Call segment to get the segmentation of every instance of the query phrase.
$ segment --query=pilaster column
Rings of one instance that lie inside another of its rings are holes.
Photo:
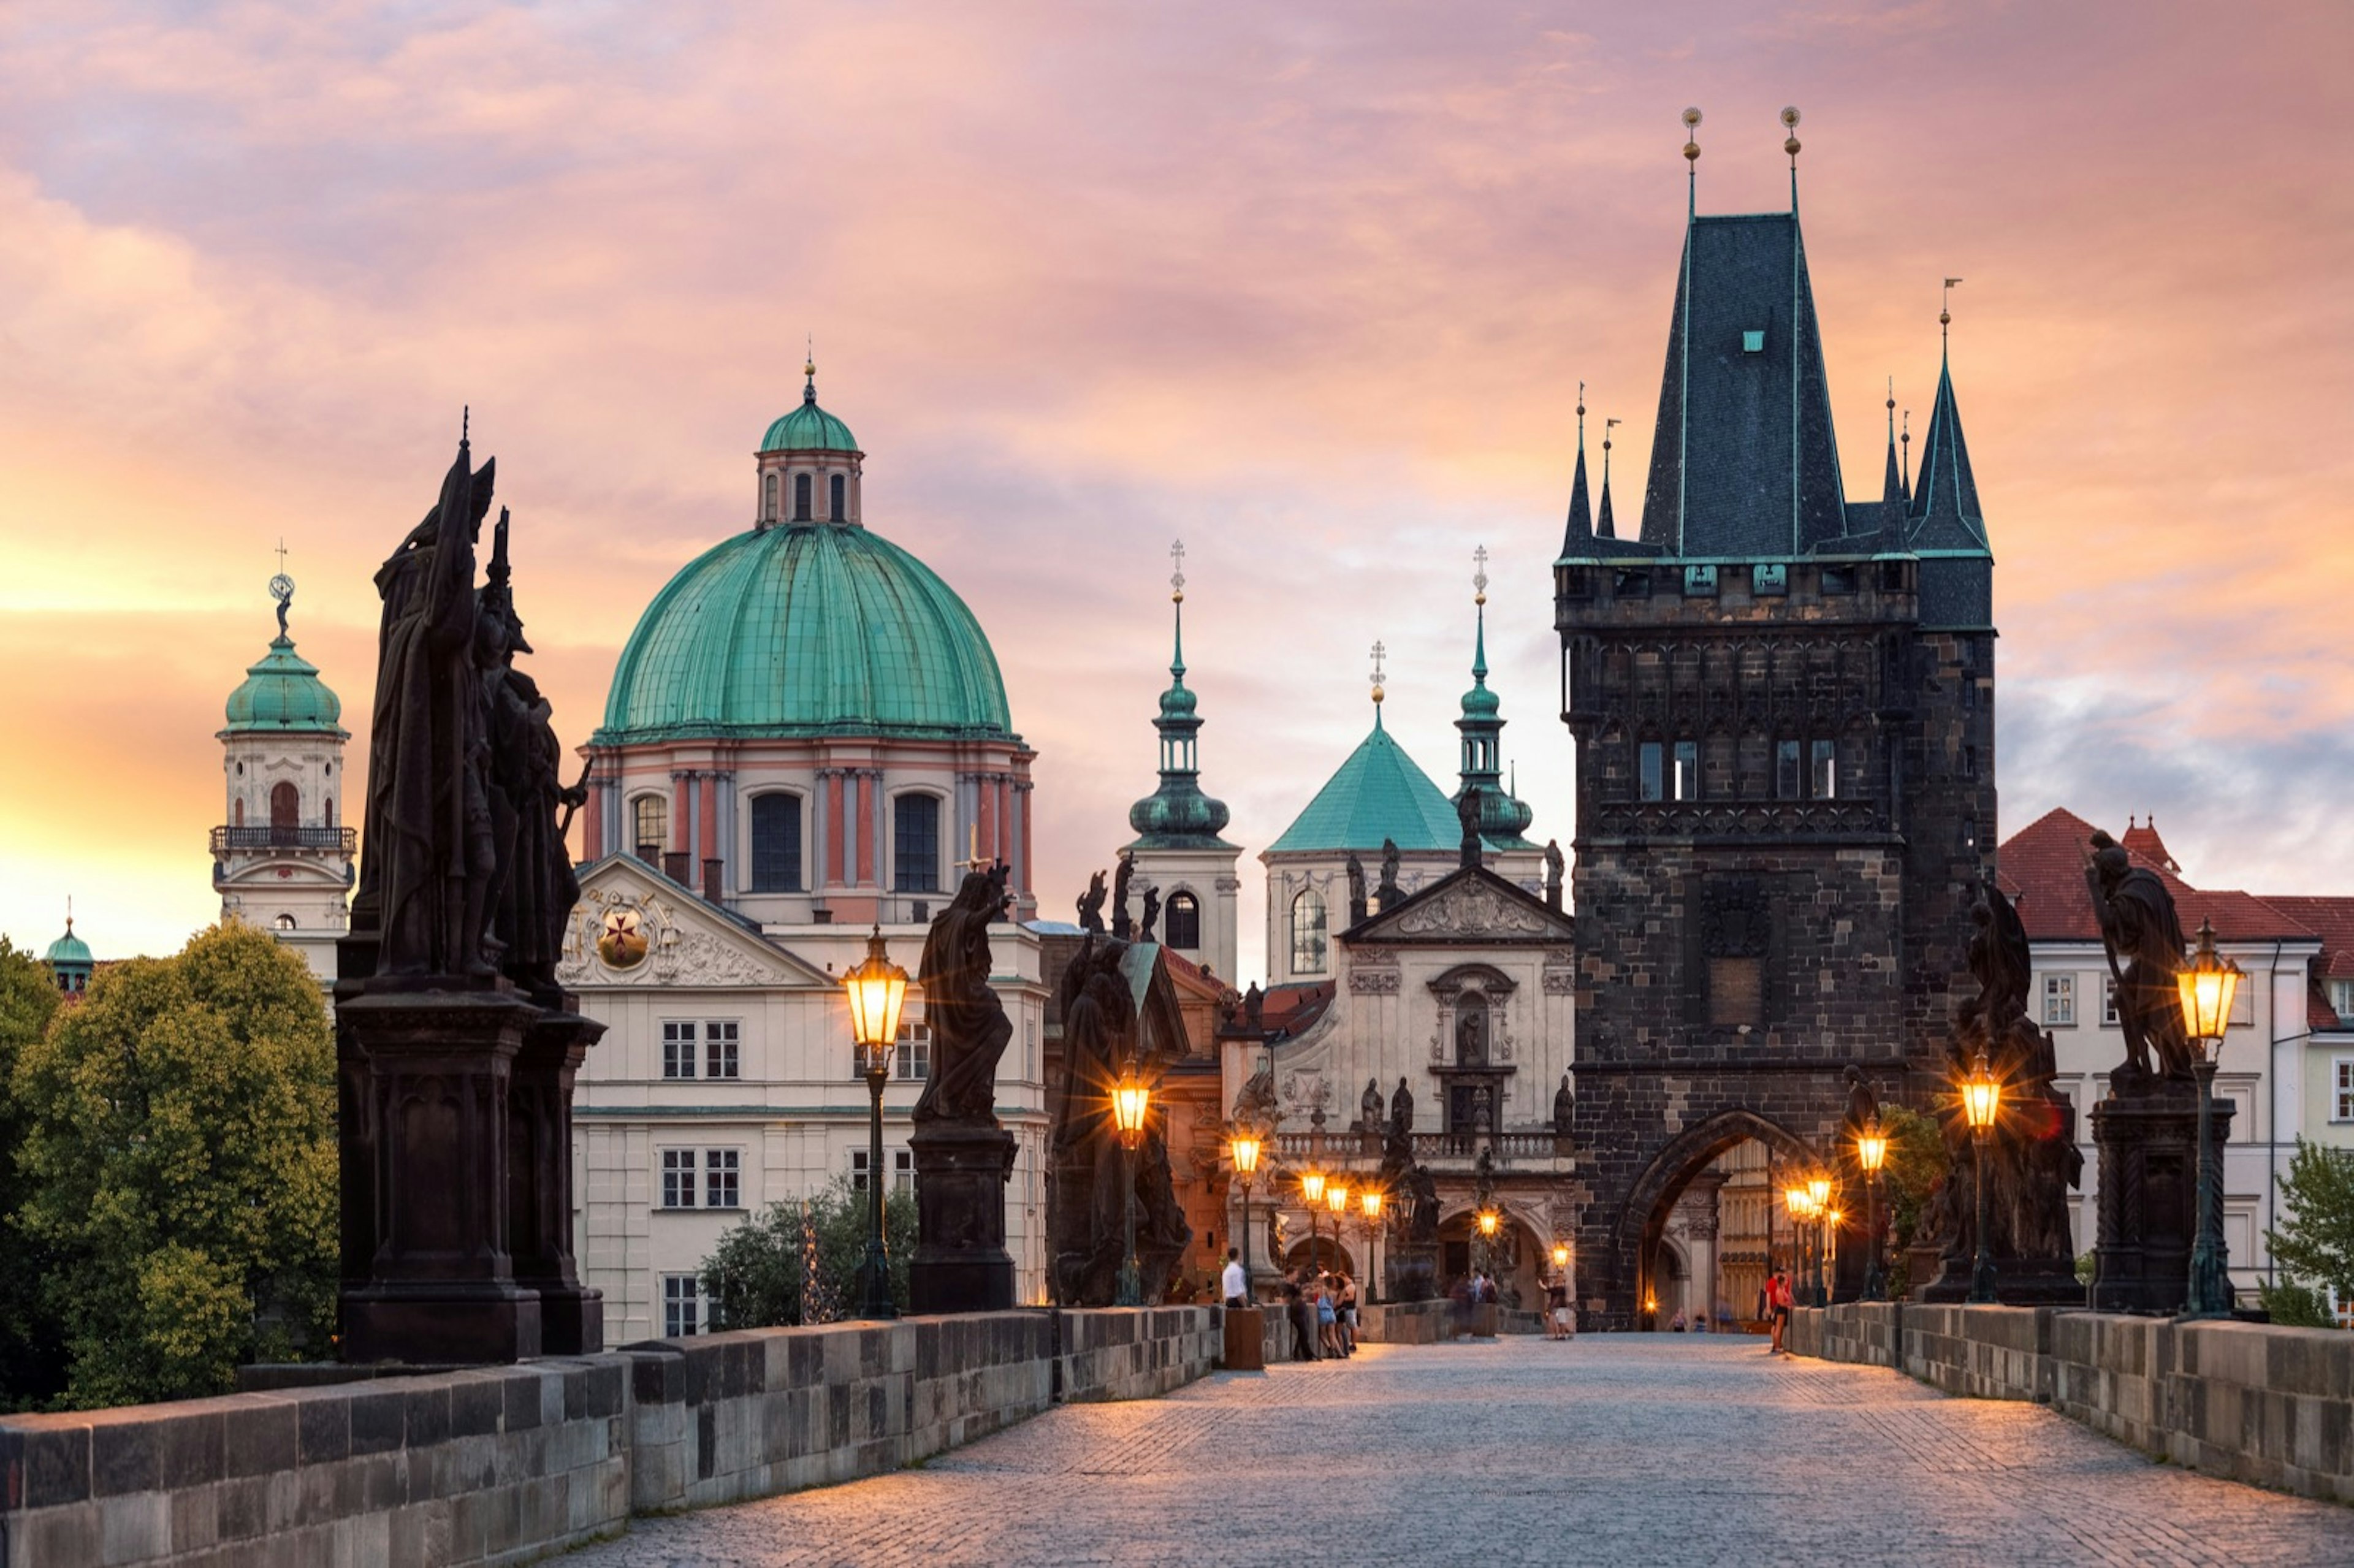
[[[692,855],[694,846],[691,835],[692,786],[695,776],[691,770],[674,770],[672,774],[672,817],[669,851]]]

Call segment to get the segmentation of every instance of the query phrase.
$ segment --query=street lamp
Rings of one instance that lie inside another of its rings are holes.
[[[1117,1305],[1126,1307],[1142,1306],[1140,1266],[1135,1242],[1134,1152],[1140,1143],[1149,1107],[1150,1090],[1129,1064],[1111,1091],[1113,1115],[1122,1148],[1125,1255],[1118,1283]]]
[[[1793,1184],[1785,1191],[1786,1206],[1792,1221],[1793,1258],[1791,1271],[1794,1286],[1802,1279],[1807,1270],[1808,1256],[1807,1232],[1799,1223],[1811,1215],[1813,1204],[1808,1185]]]
[[[1997,1300],[1995,1270],[1988,1245],[1989,1198],[1985,1169],[1986,1152],[2000,1107],[2001,1086],[1992,1072],[1985,1049],[1978,1052],[1972,1072],[1960,1085],[1965,1114],[1973,1135],[1976,1197],[1976,1251],[1972,1285],[1967,1301],[1976,1304],[1991,1304]]]
[[[860,1317],[870,1319],[896,1319],[884,1225],[883,1095],[890,1072],[908,979],[907,971],[890,961],[877,924],[870,937],[866,959],[845,973],[844,983],[861,1071],[870,1091],[870,1141],[868,1171],[869,1220],[866,1255],[861,1266]]]
[[[2212,1086],[2233,1001],[2243,975],[2236,963],[2217,954],[2211,920],[2202,919],[2193,962],[2177,974],[2179,1000],[2187,1032],[2199,1048],[2192,1065],[2199,1084],[2198,1157],[2198,1229],[2192,1251],[2184,1319],[2210,1319],[2230,1317],[2232,1304],[2227,1271],[2227,1252],[2221,1224],[2221,1167],[2212,1143]]]
[[[1328,1184],[1325,1196],[1328,1209],[1334,1220],[1336,1268],[1338,1264],[1342,1226],[1347,1214],[1350,1190],[1344,1182],[1335,1181]]]
[[[1856,1135],[1857,1161],[1862,1172],[1866,1207],[1866,1233],[1867,1262],[1861,1300],[1877,1302],[1885,1298],[1884,1278],[1880,1261],[1880,1246],[1877,1228],[1875,1184],[1885,1160],[1888,1140],[1875,1114]]]
[[[1492,1243],[1499,1231],[1501,1216],[1493,1206],[1486,1206],[1478,1211],[1476,1220],[1478,1233],[1481,1240],[1480,1257],[1479,1271],[1483,1275],[1490,1273]]]
[[[1832,1184],[1828,1176],[1819,1172],[1809,1177],[1807,1184],[1809,1201],[1809,1213],[1817,1220],[1817,1227],[1814,1263],[1810,1285],[1813,1307],[1821,1308],[1827,1305],[1823,1267],[1823,1256],[1826,1247],[1826,1240],[1822,1229],[1822,1219],[1828,1209]]]
[[[1365,1305],[1378,1305],[1377,1285],[1378,1274],[1375,1263],[1379,1229],[1384,1196],[1378,1188],[1369,1186],[1360,1193],[1360,1202],[1366,1231],[1368,1253],[1363,1297]]]
[[[1317,1259],[1320,1247],[1320,1208],[1327,1181],[1324,1172],[1311,1168],[1299,1176],[1304,1205],[1310,1213],[1311,1224],[1311,1242],[1309,1266],[1312,1270],[1318,1266]]]
[[[1230,1157],[1243,1190],[1243,1261],[1246,1277],[1246,1298],[1253,1295],[1251,1285],[1251,1209],[1250,1193],[1262,1149],[1262,1141],[1246,1129],[1236,1134],[1230,1143]]]

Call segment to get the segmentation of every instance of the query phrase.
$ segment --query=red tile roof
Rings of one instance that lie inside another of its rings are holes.
[[[2054,810],[2002,842],[1998,853],[1999,882],[2017,903],[2031,939],[2098,941],[2101,936],[2082,871],[2094,826],[2064,810]],[[2152,829],[2136,829],[2124,842],[2137,863],[2154,871],[2173,895],[2186,935],[2196,931],[2202,919],[2212,921],[2219,940],[2313,939],[2318,933],[2271,902],[2240,891],[2194,889],[2171,869],[2171,862],[2153,860],[2135,848],[2135,837],[2163,849]]]
[[[2167,850],[2157,832],[2153,815],[2147,822],[2138,823],[2129,815],[2127,829],[2119,842],[2138,858],[2179,874],[2181,868]]]
[[[2308,1023],[2312,1028],[2335,1030],[2343,1026],[2327,997],[2325,981],[2330,979],[2354,979],[2354,896],[2280,895],[2268,897],[2266,901],[2320,935],[2323,950],[2312,967],[2312,982],[2308,990]]]

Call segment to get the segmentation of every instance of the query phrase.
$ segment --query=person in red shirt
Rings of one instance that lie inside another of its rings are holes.
[[[1786,1275],[1778,1270],[1773,1277],[1766,1289],[1767,1305],[1771,1319],[1771,1340],[1768,1354],[1786,1353],[1784,1340],[1794,1301],[1793,1295]]]

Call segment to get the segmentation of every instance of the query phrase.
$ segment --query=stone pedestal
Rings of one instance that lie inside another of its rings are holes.
[[[1384,1259],[1384,1300],[1393,1303],[1408,1303],[1431,1300],[1437,1297],[1437,1249],[1436,1241],[1422,1242],[1410,1239],[1394,1243]]]
[[[2099,1170],[2094,1273],[2088,1303],[2094,1310],[2161,1313],[2179,1312],[2186,1300],[2191,1249],[2197,1234],[2198,1093],[2191,1081],[2119,1076],[2109,1096],[2090,1113]],[[2233,1107],[2220,1098],[2212,1105],[2213,1146],[2219,1160],[2226,1146]]]
[[[543,1012],[503,980],[445,978],[346,980],[336,987],[344,1256],[342,1360],[430,1363],[514,1361],[543,1352],[540,1298],[514,1278],[510,1249],[509,1121],[515,1060]]]
[[[1222,1364],[1226,1371],[1263,1371],[1265,1367],[1265,1348],[1266,1315],[1259,1308],[1225,1308],[1223,1312],[1224,1343]]]
[[[1005,1246],[1005,1194],[1017,1149],[1013,1136],[998,1127],[932,1122],[918,1125],[908,1138],[915,1168],[919,1241],[909,1268],[910,1311],[917,1314],[1005,1310],[1014,1306],[1014,1265]]]
[[[575,1081],[588,1046],[603,1034],[604,1025],[578,1015],[577,1000],[566,996],[562,1008],[543,1008],[526,1031],[514,1065],[509,1095],[508,1220],[515,1282],[539,1296],[542,1354],[579,1355],[599,1353],[603,1347],[601,1292],[582,1286],[572,1249],[573,1214],[571,1109]]]

